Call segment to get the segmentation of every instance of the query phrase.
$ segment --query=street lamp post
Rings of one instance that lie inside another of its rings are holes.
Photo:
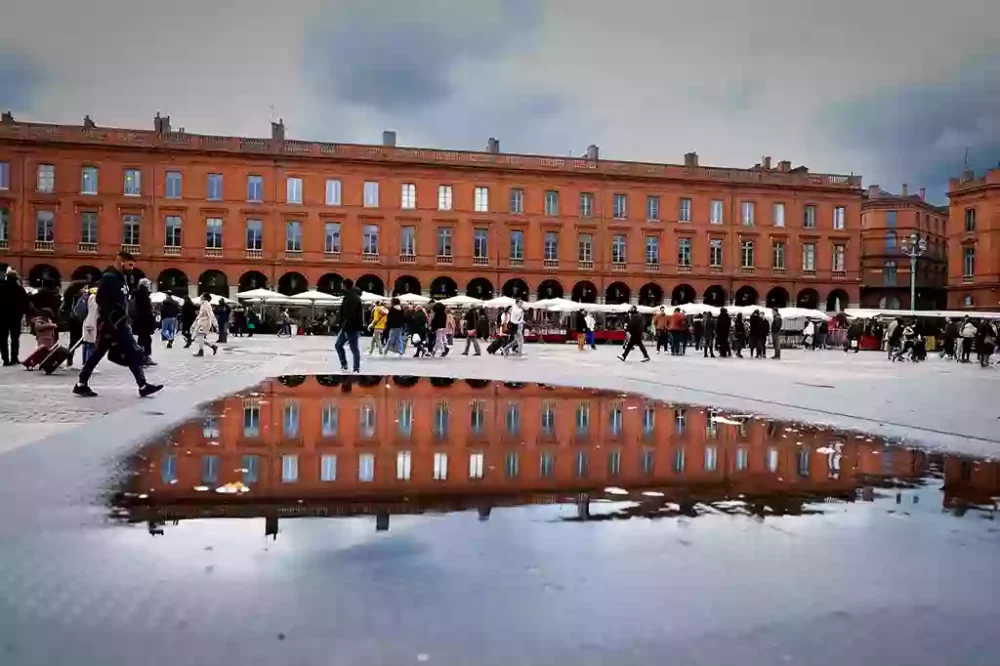
[[[902,240],[901,247],[902,253],[910,257],[910,279],[911,313],[916,310],[916,273],[917,259],[926,253],[927,249],[927,241],[916,233],[911,233],[909,237]]]

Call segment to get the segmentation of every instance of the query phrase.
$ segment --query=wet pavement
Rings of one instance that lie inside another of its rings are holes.
[[[1000,613],[996,608],[1000,463],[921,449],[918,442],[885,441],[868,435],[614,392],[523,383],[389,376],[288,375],[206,405],[196,416],[128,453],[106,461],[103,484],[76,486],[70,469],[61,485],[46,487],[47,469],[19,482],[38,491],[18,494],[21,507],[0,512],[0,664],[470,664],[997,664],[1000,654],[992,637]]]

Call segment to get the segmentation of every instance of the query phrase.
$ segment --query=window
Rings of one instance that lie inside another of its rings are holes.
[[[9,190],[10,186],[10,163],[5,161],[0,163],[0,190]]]
[[[623,194],[613,194],[613,217],[616,219],[627,219],[627,195]]]
[[[324,405],[321,414],[321,433],[323,437],[334,437],[338,434],[339,428],[339,409],[336,404],[330,403]]]
[[[551,451],[542,451],[540,458],[540,468],[539,473],[542,478],[548,478],[552,476],[554,472],[555,456]]]
[[[358,480],[361,482],[372,482],[374,478],[375,464],[375,455],[371,453],[364,453],[359,455],[358,464]]]
[[[963,259],[963,277],[974,277],[975,261],[975,248],[968,247],[964,248]]]
[[[660,257],[659,238],[655,236],[647,236],[645,240],[645,261],[646,265],[658,265]]]
[[[167,171],[165,175],[165,197],[168,198],[178,199],[182,197],[182,174],[177,171]]]
[[[965,232],[969,233],[975,231],[976,221],[976,210],[973,208],[968,208],[965,210],[964,225]]]
[[[785,227],[785,203],[774,203],[772,210],[772,222],[774,227]]]
[[[723,200],[712,200],[710,203],[710,224],[722,224],[724,219],[723,212]]]
[[[545,216],[559,216],[559,195],[558,191],[550,190],[545,192]]]
[[[131,245],[136,246],[140,245],[140,222],[141,218],[137,215],[125,215],[123,218],[123,230],[122,241],[123,245]]]
[[[222,174],[209,173],[207,177],[206,198],[211,201],[219,201],[223,199],[223,178]]]
[[[303,188],[302,179],[298,177],[290,177],[286,179],[286,202],[292,204],[302,204]]]
[[[401,209],[416,209],[416,185],[412,183],[405,183],[401,185]],[[450,201],[450,192],[449,194],[449,203]]]
[[[124,195],[129,196],[141,196],[141,171],[137,169],[126,169],[124,177]]]
[[[736,451],[736,458],[735,465],[737,471],[744,471],[748,469],[748,449],[745,447],[738,447]]]
[[[290,221],[286,223],[286,252],[302,252],[302,233],[301,222],[297,221]]]
[[[587,476],[589,467],[589,458],[586,450],[577,450],[575,458],[575,475],[579,478],[584,478]]]
[[[804,212],[803,227],[809,229],[815,228],[816,224],[816,205],[805,205]]]
[[[589,434],[590,428],[590,407],[589,403],[580,403],[576,409],[575,418],[575,426],[577,435],[584,435]]]
[[[626,264],[626,237],[622,234],[617,234],[613,236],[611,252],[612,259],[612,263],[617,264]]]
[[[96,195],[98,192],[98,168],[91,166],[83,166],[81,174],[81,194],[88,195]]]
[[[396,476],[397,480],[402,480],[409,481],[411,474],[411,455],[410,451],[397,451],[396,470]]]
[[[972,307],[974,304],[974,299],[972,295],[966,294],[963,300],[964,307]]]
[[[512,214],[524,214],[524,193],[522,188],[512,188],[510,192],[510,199],[509,212]]]
[[[286,402],[283,406],[283,434],[285,437],[294,438],[298,437],[300,433],[300,408],[298,402]]]
[[[255,455],[243,455],[241,458],[241,479],[243,484],[248,485],[258,483],[259,477],[259,456]]]
[[[720,239],[710,239],[709,244],[709,262],[711,267],[721,268],[723,265],[723,241]]]
[[[846,228],[846,207],[842,206],[835,206],[833,210],[833,228],[836,230],[842,230]]]
[[[437,230],[437,257],[452,257],[452,227],[439,227]]]
[[[415,256],[415,227],[411,226],[401,226],[400,247],[400,255],[412,257]]]
[[[779,450],[775,447],[771,447],[767,449],[765,463],[767,468],[770,473],[777,473],[779,466]]]
[[[558,239],[559,241],[558,232],[545,232],[544,238],[543,255],[543,259],[546,261],[558,261],[559,256]]]
[[[617,435],[621,434],[623,426],[623,403],[616,401],[611,404],[608,416],[609,416],[608,423],[609,433],[613,435]]]
[[[675,450],[673,458],[673,472],[677,474],[682,474],[685,469],[685,451],[682,447]]]
[[[245,405],[243,412],[243,421],[244,437],[251,438],[255,438],[259,436],[260,413],[260,408],[258,404]]]
[[[691,214],[692,202],[690,198],[682,198],[679,200],[678,219],[679,222],[691,222]]]
[[[896,211],[888,211],[886,214],[886,225],[891,228],[896,227],[897,215]]]
[[[39,164],[37,168],[36,191],[44,193],[50,193],[54,192],[55,173],[55,169],[54,165],[48,164]]]
[[[842,272],[846,270],[845,253],[845,246],[842,244],[835,244],[833,247],[832,266],[832,270],[836,272]]]
[[[811,272],[815,270],[815,243],[806,243],[801,247],[803,248],[802,259],[802,270]]]
[[[594,206],[594,194],[587,192],[582,192],[580,195],[580,199],[579,216],[582,218],[589,218],[593,216]]]
[[[402,400],[397,405],[397,431],[400,436],[406,439],[410,438],[412,434],[413,422],[413,403],[409,400]]]
[[[365,181],[363,187],[363,206],[367,208],[377,208],[379,205],[379,183],[372,181]]]
[[[208,218],[206,221],[206,248],[213,249],[222,249],[223,245],[223,221],[219,218]]]
[[[692,250],[691,245],[691,239],[687,238],[681,238],[678,242],[678,266],[682,266],[691,267],[691,254]]]
[[[10,225],[9,212],[6,208],[0,207],[0,242],[9,242],[10,238],[9,231],[10,231],[9,226]]]
[[[751,201],[745,201],[741,203],[741,217],[743,226],[754,226],[755,222],[755,204]]]
[[[359,433],[363,439],[370,439],[375,435],[376,427],[376,411],[375,404],[370,401],[365,401],[362,405],[359,414]]]
[[[80,242],[86,244],[97,244],[97,212],[86,211],[81,213],[81,231]]]
[[[478,434],[482,433],[485,425],[486,408],[485,401],[481,400],[476,400],[471,403],[470,418],[470,426],[471,430],[474,434]]]
[[[684,434],[686,427],[686,409],[677,409],[675,412],[675,433],[678,435]]]
[[[510,231],[510,260],[523,260],[524,242],[524,231]]]
[[[443,400],[437,402],[434,407],[434,414],[433,433],[437,439],[447,439],[450,433],[450,411],[448,402]]]
[[[646,199],[646,219],[649,221],[660,221],[660,196],[648,195]]]
[[[206,485],[217,483],[220,465],[219,456],[215,455],[207,455],[201,457],[201,482]]]
[[[469,479],[483,479],[484,458],[484,454],[481,452],[475,452],[469,455]]]
[[[474,229],[473,246],[473,257],[477,259],[488,259],[488,238],[489,234],[488,229]]]
[[[258,175],[249,175],[247,178],[247,201],[252,202],[259,203],[263,201],[263,177]]]
[[[448,454],[443,452],[434,453],[433,462],[433,479],[442,481],[447,480],[448,472]]]
[[[509,479],[516,479],[519,475],[519,454],[515,451],[505,453],[504,464],[505,477]]]
[[[165,222],[165,239],[164,243],[165,247],[180,248],[182,244],[182,218],[179,216],[167,216]]]
[[[474,212],[489,212],[489,192],[488,187],[478,186],[474,188]]]
[[[325,201],[327,206],[340,206],[342,203],[342,190],[341,181],[338,179],[327,179],[325,185]]]
[[[718,451],[716,446],[706,446],[704,452],[704,469],[709,472],[717,470]]]
[[[440,185],[438,188],[438,210],[443,211],[448,211],[452,210],[453,204],[453,191],[451,185]]]
[[[895,232],[891,231],[886,233],[885,242],[885,246],[886,250],[895,250],[897,242],[897,237]]]
[[[772,241],[772,268],[781,270],[785,269],[785,243],[782,241]]]
[[[614,477],[619,475],[621,470],[621,449],[614,449],[608,453],[608,477]]]
[[[520,404],[517,402],[509,402],[505,414],[505,429],[507,434],[512,436],[520,434]]]
[[[581,262],[593,262],[592,241],[592,234],[580,234],[578,237],[578,260]]]
[[[251,250],[262,250],[263,224],[261,220],[253,219],[249,219],[246,223],[246,249]]]
[[[651,475],[654,470],[655,458],[654,453],[651,449],[643,449],[641,456],[641,472],[646,475]]]
[[[298,479],[298,456],[295,454],[287,454],[282,456],[282,473],[281,478],[283,483],[295,483]]]
[[[884,281],[886,286],[896,286],[896,263],[892,261],[888,261],[884,263]]]
[[[336,481],[337,473],[337,455],[333,454],[325,454],[321,456],[320,479],[323,482],[331,482]]]
[[[341,227],[340,223],[332,222],[327,222],[324,226],[324,253],[329,254],[340,254],[341,250]]]
[[[362,250],[363,254],[372,255],[379,255],[379,227],[376,225],[364,225],[363,230],[363,243]]]
[[[741,267],[748,268],[754,267],[754,241],[750,240],[743,240],[741,243]]]

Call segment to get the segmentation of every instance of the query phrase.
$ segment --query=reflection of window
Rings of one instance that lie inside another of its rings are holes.
[[[282,482],[287,483],[297,482],[298,478],[298,456],[295,454],[282,455]]]
[[[706,446],[704,452],[705,458],[704,463],[705,471],[715,471],[717,467],[718,450],[716,446]]]
[[[321,432],[324,437],[332,437],[337,435],[339,428],[339,410],[336,404],[325,404],[321,414]]]
[[[620,474],[621,464],[621,452],[618,448],[609,452],[608,457],[608,475],[612,477]]]
[[[586,477],[589,469],[589,460],[587,451],[583,450],[576,451],[575,468],[575,473],[577,477],[582,478]]]
[[[470,423],[471,429],[474,434],[481,434],[484,428],[485,420],[485,414],[486,410],[485,401],[481,400],[476,400],[472,402],[470,414]]]
[[[619,400],[611,404],[609,411],[609,432],[613,435],[618,435],[621,433],[623,425],[623,405]]]
[[[736,453],[736,467],[737,471],[742,471],[748,469],[748,449],[745,447],[738,447]]]
[[[413,423],[413,406],[412,401],[405,400],[398,403],[397,412],[397,429],[398,433],[401,437],[408,438],[411,436]]]
[[[779,453],[777,447],[771,447],[767,449],[766,456],[766,463],[768,471],[775,474],[778,470],[779,462]]]
[[[647,405],[644,407],[643,418],[643,431],[644,435],[651,435],[655,429],[655,408],[651,405]]]
[[[206,418],[203,424],[203,437],[206,439],[217,439],[220,435],[220,431],[217,418],[213,416]]]
[[[439,452],[434,454],[433,463],[433,480],[446,480],[448,472],[448,453]]]
[[[520,431],[520,404],[517,402],[509,402],[505,414],[505,426],[506,432],[510,435],[517,435]]]
[[[588,434],[590,427],[590,405],[587,403],[580,403],[576,410],[576,431],[578,435]]]
[[[300,414],[298,402],[287,402],[284,404],[283,421],[283,432],[286,437],[297,437],[300,431],[299,416]]]
[[[469,455],[469,479],[483,479],[484,455],[482,452],[476,452]]]
[[[650,449],[643,449],[641,457],[641,463],[642,473],[648,475],[652,474],[654,469],[654,452]]]
[[[434,413],[434,422],[433,431],[435,436],[440,439],[447,438],[450,428],[450,413],[447,401],[440,401],[435,404]]]
[[[371,482],[374,478],[375,455],[370,453],[364,453],[359,455],[358,468],[358,478],[360,482]]]
[[[673,463],[673,472],[679,474],[684,472],[685,464],[685,451],[683,448],[675,449]]]
[[[506,478],[515,479],[519,476],[519,455],[516,451],[506,452],[504,462],[505,474]]]
[[[707,437],[713,439],[717,437],[718,431],[718,423],[716,420],[717,412],[713,410],[707,410],[706,433]]]
[[[798,451],[798,472],[800,476],[809,476],[810,458],[810,451],[806,449]]]
[[[544,434],[551,435],[555,432],[555,404],[550,401],[543,402],[541,413],[541,427]]]
[[[363,403],[359,412],[359,427],[362,438],[373,438],[376,428],[376,416],[375,405],[370,402]]]
[[[337,472],[337,456],[334,454],[324,454],[321,458],[320,480],[324,482],[331,482],[336,480]]]
[[[409,480],[411,473],[411,455],[410,451],[399,451],[397,454],[396,469],[396,476],[397,480]]]
[[[242,483],[246,485],[251,485],[257,483],[259,479],[259,456],[255,455],[243,455],[241,458],[241,467]]]
[[[675,434],[684,434],[686,427],[686,409],[676,409],[675,412]]]
[[[175,483],[177,480],[177,458],[176,454],[169,454],[164,456],[161,462],[161,481],[164,483]]]
[[[244,407],[244,437],[255,437],[259,436],[260,411],[259,405],[249,405]]]
[[[540,477],[547,478],[552,476],[554,471],[554,455],[551,451],[546,451],[541,453],[540,462]]]
[[[219,456],[213,455],[202,456],[201,463],[201,479],[203,484],[215,484],[218,480],[219,469],[220,465]]]

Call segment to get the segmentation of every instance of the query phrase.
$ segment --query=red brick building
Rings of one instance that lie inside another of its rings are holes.
[[[897,195],[884,191],[877,185],[868,186],[862,208],[861,256],[862,306],[869,308],[910,309],[910,257],[903,252],[914,233],[926,242],[926,252],[916,261],[916,309],[944,309],[946,305],[947,267],[948,257],[947,246],[948,208],[933,205],[925,201],[925,192],[922,188],[918,194],[911,194],[904,183],[901,194]]]
[[[204,290],[225,294],[265,285],[290,294],[311,287],[336,292],[343,277],[351,277],[368,291],[528,295],[532,298],[562,295],[588,301],[691,302],[845,307],[859,302],[862,192],[860,176],[823,175],[768,158],[749,169],[705,167],[692,152],[678,165],[601,160],[594,145],[582,159],[504,154],[493,138],[483,153],[396,147],[394,134],[387,131],[382,145],[347,145],[285,140],[283,124],[274,124],[271,139],[195,135],[170,129],[169,119],[157,117],[153,131],[71,126],[20,123],[7,116],[0,125],[0,261],[14,266],[34,284],[49,279],[63,282],[99,271],[123,246],[138,256],[138,267],[161,288]]]
[[[950,212],[948,276],[948,304],[951,309],[973,309],[997,311],[1000,307],[1000,167],[989,171],[983,176],[977,179],[972,171],[967,171],[958,179],[951,179],[949,186]]]

